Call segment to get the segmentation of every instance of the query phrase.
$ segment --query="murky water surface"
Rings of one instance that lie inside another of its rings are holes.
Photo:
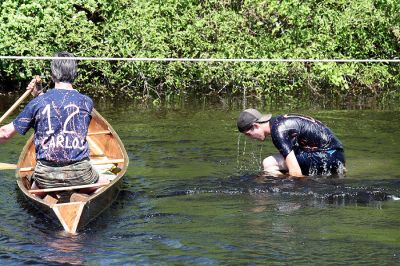
[[[177,265],[300,264],[314,265],[339,264],[400,264],[400,202],[391,196],[400,197],[400,111],[344,110],[291,110],[287,107],[265,110],[278,114],[293,111],[313,116],[328,124],[345,144],[348,173],[346,179],[332,179],[316,178],[303,181],[273,179],[260,176],[260,163],[263,158],[276,152],[270,140],[263,143],[255,142],[238,135],[234,124],[240,109],[217,106],[189,105],[177,108],[145,109],[124,103],[98,103],[96,108],[112,125],[123,141],[130,157],[130,166],[124,180],[123,189],[117,201],[102,215],[77,236],[66,236],[57,224],[36,213],[18,192],[13,171],[0,171],[2,183],[0,194],[0,262],[10,264],[50,264],[127,265],[136,264]],[[0,162],[16,163],[27,137],[18,136],[0,148]],[[0,108],[2,114],[10,106],[3,102]]]

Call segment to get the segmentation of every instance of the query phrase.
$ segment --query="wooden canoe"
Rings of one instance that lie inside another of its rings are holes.
[[[103,117],[95,110],[93,110],[92,117],[88,132],[87,140],[89,144],[91,163],[95,166],[101,166],[99,171],[105,171],[110,176],[109,183],[96,184],[52,189],[32,190],[31,187],[30,177],[36,164],[35,153],[35,146],[33,142],[33,136],[28,140],[20,156],[17,166],[16,174],[18,187],[27,199],[30,202],[40,211],[54,220],[59,220],[65,231],[74,234],[86,225],[109,207],[119,194],[122,178],[127,169],[129,161],[127,153],[122,142],[117,134]],[[89,194],[76,193],[88,188],[89,186],[93,192],[98,187],[96,192]],[[71,196],[71,198],[60,200],[59,197],[63,193]],[[113,175],[107,168],[113,168],[113,172],[120,171]]]

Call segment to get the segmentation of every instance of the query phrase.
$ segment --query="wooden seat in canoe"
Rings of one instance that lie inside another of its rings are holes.
[[[94,188],[98,188],[103,187],[109,184],[111,182],[101,182],[103,183],[98,183],[83,185],[76,186],[60,187],[54,188],[38,189],[34,189],[28,190],[29,192],[33,194],[46,193],[64,191],[77,190],[81,189]]]
[[[103,130],[105,131],[90,132],[89,131],[87,135],[89,136],[100,135],[105,135],[112,134],[112,132],[108,130]]]
[[[100,165],[111,164],[115,164],[124,163],[125,161],[125,159],[111,159],[107,160],[91,160],[91,164],[94,165]],[[22,172],[26,172],[33,171],[34,169],[34,167],[25,167],[21,168],[17,168],[17,171]]]

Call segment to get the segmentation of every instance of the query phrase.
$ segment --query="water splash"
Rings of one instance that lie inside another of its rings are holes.
[[[367,204],[389,200],[400,200],[399,195],[400,185],[391,184],[391,181],[381,181],[378,183],[374,181],[358,181],[342,179],[326,178],[318,177],[314,178],[298,179],[278,178],[252,174],[252,175],[230,176],[232,177],[218,179],[206,177],[191,183],[186,182],[181,184],[175,184],[171,187],[165,188],[154,196],[158,198],[207,193],[220,194],[227,194],[231,195],[242,194],[256,195],[265,194],[286,196],[294,198],[300,198],[337,205],[354,204]]]
[[[262,150],[263,144],[262,142],[250,141],[248,145],[247,138],[239,133],[237,143],[237,163],[236,168],[238,172],[255,171],[260,171],[261,167],[261,163],[263,159]],[[241,138],[245,139],[241,148]],[[249,144],[251,147],[247,150]]]
[[[392,198],[390,199],[396,200],[394,201],[400,200],[400,197],[397,197],[393,195],[389,196]]]

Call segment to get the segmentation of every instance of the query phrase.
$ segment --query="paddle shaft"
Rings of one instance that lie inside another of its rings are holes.
[[[29,84],[27,89],[23,95],[8,109],[0,119],[0,124],[2,124],[5,119],[25,100],[33,91],[35,96],[36,96],[41,93],[42,90],[41,87],[42,80],[41,80],[40,76],[35,76],[35,82],[33,87],[29,88],[29,86],[31,86],[32,82]],[[33,90],[35,89],[36,86],[37,91]],[[40,89],[40,90],[38,89],[39,87]]]
[[[24,94],[6,111],[0,119],[0,126],[6,118],[25,100],[31,93],[31,90],[26,90]],[[0,163],[0,170],[12,169],[16,169],[16,165],[12,164],[4,163]]]
[[[16,164],[4,163],[0,163],[0,170],[4,170],[15,169],[17,168],[17,165]]]
[[[5,119],[23,102],[31,93],[31,90],[27,90],[10,108],[6,111],[0,119],[0,124],[2,124]]]
[[[33,89],[32,87],[31,89],[27,89],[23,95],[6,111],[0,119],[0,126],[6,118],[26,99],[31,93]],[[11,169],[16,169],[16,165],[12,164],[4,163],[0,163],[0,170]],[[37,86],[36,84],[41,83],[41,80],[39,76],[37,76],[35,77],[36,83],[35,86]]]

